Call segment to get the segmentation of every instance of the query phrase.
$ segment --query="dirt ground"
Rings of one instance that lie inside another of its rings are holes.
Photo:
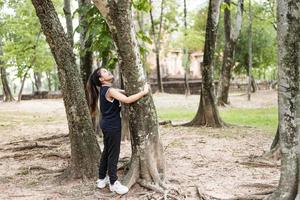
[[[61,182],[58,177],[67,166],[70,158],[70,147],[67,135],[68,131],[62,99],[57,100],[38,100],[24,101],[20,103],[0,103],[0,118],[0,199],[7,200],[13,199],[20,200],[39,200],[43,199],[72,200],[87,199],[91,200],[106,199],[126,199],[130,200],[149,199],[161,199],[162,195],[156,194],[141,187],[137,183],[125,196],[120,196],[110,193],[108,189],[99,190],[95,186],[95,180]],[[216,198],[227,199],[238,199],[242,196],[268,191],[276,187],[279,177],[279,161],[260,161],[259,156],[268,151],[273,138],[271,134],[257,128],[238,126],[219,129],[205,128],[195,128],[160,126],[160,132],[165,151],[167,168],[166,175],[166,181],[170,187],[176,188],[181,193],[175,198],[180,199],[199,199],[198,188],[207,194]],[[230,96],[231,103],[230,107],[248,107],[258,108],[276,106],[277,98],[275,91],[259,91],[252,96],[252,101],[248,102],[245,95],[235,93]],[[199,99],[198,95],[186,97],[182,95],[159,94],[154,96],[157,109],[170,106],[188,106],[197,109]],[[130,141],[122,141],[120,161],[130,157]]]

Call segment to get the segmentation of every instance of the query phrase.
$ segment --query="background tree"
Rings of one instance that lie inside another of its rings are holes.
[[[68,37],[72,46],[73,46],[74,42],[73,37],[73,28],[72,15],[71,4],[70,0],[64,0],[64,5],[63,10],[65,15],[67,31]]]
[[[163,192],[164,184],[163,180],[164,178],[165,167],[163,150],[159,135],[156,110],[153,101],[152,96],[149,95],[135,103],[129,105],[129,122],[132,141],[132,155],[129,170],[124,178],[124,183],[129,187],[130,187],[139,180],[140,184],[151,189],[155,189],[156,191]],[[125,89],[128,95],[134,94],[142,89],[146,81],[145,73],[144,71],[138,44],[131,11],[131,0],[122,0],[117,3],[114,1],[109,1],[106,5],[106,1],[94,0],[95,4],[107,21],[117,48],[118,54],[121,61],[120,64],[120,69],[123,76]]]
[[[37,18],[34,12],[30,0],[26,0],[22,1],[17,1],[19,2],[12,1],[9,8],[15,12],[7,13],[2,13],[6,23],[2,26],[3,30],[7,30],[3,36],[3,57],[2,57],[6,67],[13,68],[17,68],[17,77],[21,79],[21,84],[18,96],[18,101],[20,101],[25,81],[27,77],[29,77],[31,71],[38,73],[42,73],[44,71],[50,71],[54,65],[54,61],[52,56],[41,32],[40,26]]]
[[[5,102],[10,102],[15,100],[11,92],[8,81],[7,77],[6,68],[4,66],[4,62],[1,60],[3,55],[2,46],[2,40],[0,36],[0,72],[2,85],[4,98],[3,96],[4,103]]]
[[[252,65],[253,61],[252,57],[252,43],[253,39],[252,34],[252,25],[253,21],[252,10],[251,0],[249,0],[249,29],[248,34],[249,32],[248,45],[248,64],[247,73],[248,79],[247,96],[249,102],[251,97],[251,93],[252,75]]]
[[[68,171],[71,177],[80,178],[97,176],[97,162],[98,164],[100,150],[92,127],[92,123],[89,112],[80,76],[78,72],[72,47],[68,38],[64,31],[54,7],[50,0],[32,0],[37,15],[40,21],[43,32],[45,35],[58,67],[58,71],[59,79],[61,84],[64,103],[67,116],[69,131],[69,135],[71,143],[71,163]]]
[[[252,33],[253,38],[252,41],[253,52],[252,56],[253,58],[252,69],[252,73],[254,78],[261,79],[273,79],[277,77],[273,74],[276,74],[277,60],[276,52],[277,53],[276,29],[274,29],[274,23],[276,22],[276,18],[274,17],[274,13],[270,11],[269,5],[264,4],[260,4],[252,1],[251,5],[253,14]],[[247,71],[249,59],[249,52],[247,47],[249,43],[249,31],[248,26],[243,26],[241,30],[240,36],[236,46],[234,73],[237,75],[247,74]],[[244,7],[244,11],[243,20],[244,24],[249,24],[249,4],[245,2]]]
[[[209,3],[207,19],[206,28],[205,42],[204,49],[203,63],[201,63],[201,68],[202,80],[200,98],[200,102],[197,113],[193,120],[185,125],[188,126],[203,126],[220,127],[224,125],[219,115],[217,107],[215,103],[215,99],[212,73],[213,61],[217,31],[218,24],[219,20],[219,14],[221,1],[219,0],[214,1],[210,0]]]
[[[161,36],[163,19],[164,4],[165,0],[161,0],[160,12],[159,21],[159,26],[157,34],[155,28],[155,23],[153,17],[153,11],[152,11],[154,7],[152,4],[152,1],[150,0],[150,4],[151,8],[149,12],[150,16],[151,23],[151,27],[154,44],[155,49],[156,61],[157,79],[158,91],[160,92],[164,92],[163,87],[161,74],[160,57],[161,40]]]
[[[218,86],[217,99],[217,104],[220,105],[224,105],[229,103],[228,98],[230,84],[231,74],[231,70],[234,65],[234,56],[236,43],[239,36],[242,24],[243,4],[243,0],[238,1],[236,17],[235,23],[235,27],[233,28],[231,21],[231,0],[225,0],[224,3],[225,3],[224,16],[224,30],[225,36],[223,56],[223,62],[221,70],[221,73]]]
[[[91,38],[87,36],[89,22],[88,19],[89,19],[88,10],[91,9],[91,0],[78,0],[78,4],[79,22],[79,26],[81,27],[78,31],[80,34],[80,69],[83,85],[85,89],[86,98],[88,96],[87,93],[86,86],[89,76],[92,72],[93,66],[93,52],[91,49]]]
[[[190,89],[188,81],[190,70],[190,53],[185,47],[183,50],[183,67],[185,70],[184,76],[185,88],[185,93],[186,95],[190,95]],[[184,0],[184,22],[185,38],[187,35],[187,11],[186,0]]]

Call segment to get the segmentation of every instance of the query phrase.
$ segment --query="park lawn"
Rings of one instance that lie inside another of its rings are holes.
[[[40,113],[34,114],[30,112],[14,111],[0,111],[0,120],[1,118],[0,125],[0,130],[3,130],[7,128],[12,128],[16,127],[20,125],[28,125],[30,126],[38,124],[43,124],[45,125],[50,124],[65,123],[66,119],[67,118],[63,115],[54,116],[52,115],[38,114]]]
[[[242,125],[260,128],[264,130],[269,133],[275,134],[277,127],[278,113],[276,107],[272,107],[270,108],[230,108],[220,109],[219,111],[222,119],[227,123],[235,125]],[[188,121],[192,119],[195,115],[195,111],[190,108],[185,108],[173,107],[175,108],[162,109],[158,109],[158,117],[160,121],[168,120],[177,121]]]

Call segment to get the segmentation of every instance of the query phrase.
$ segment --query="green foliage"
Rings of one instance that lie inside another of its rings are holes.
[[[86,35],[85,40],[91,42],[91,46],[90,49],[81,49],[79,43],[75,46],[80,49],[80,55],[84,55],[88,51],[98,52],[99,57],[106,65],[109,69],[113,69],[117,62],[117,54],[115,49],[113,40],[111,36],[109,28],[104,18],[100,13],[96,6],[92,5],[85,5],[78,8],[75,12],[85,16],[85,21],[81,21],[80,25],[74,30],[79,33],[85,30],[83,28],[84,24],[88,24],[87,28],[88,27]]]
[[[253,23],[252,27],[253,31],[253,73],[256,78],[262,78],[262,75],[265,75],[269,78],[274,78],[276,73],[277,54],[276,31],[274,28],[274,23],[276,19],[274,11],[274,0],[269,1],[257,2],[252,2],[253,17]],[[239,37],[235,53],[235,60],[236,64],[234,69],[234,73],[239,74],[246,74],[246,70],[248,65],[248,40],[249,36],[248,5],[248,1],[244,1],[244,12],[241,33]],[[221,7],[215,54],[215,59],[214,76],[216,80],[219,77],[222,64],[222,58],[224,47],[224,10],[227,6],[224,2]],[[204,7],[197,12],[194,16],[194,24],[193,28],[196,30],[200,30],[204,38],[207,15],[207,7]],[[232,17],[232,26],[235,26],[236,5],[231,5],[230,9]]]
[[[202,33],[201,35],[201,32],[191,29],[187,29],[189,30],[183,30],[181,31],[179,36],[172,44],[173,47],[178,47],[182,49],[186,49],[190,52],[198,51],[203,49],[204,45],[204,37]]]
[[[24,73],[30,69],[32,69],[37,72],[48,71],[52,69],[54,65],[54,61],[48,46],[43,35],[42,35],[39,21],[36,16],[35,11],[30,0],[25,0],[21,1],[10,1],[7,5],[11,9],[10,13],[1,12],[1,17],[5,23],[2,24],[0,33],[4,43],[3,50],[4,55],[1,59],[5,62],[5,67],[16,67],[18,72],[17,75],[18,77],[22,77]]]
[[[180,8],[177,1],[175,0],[165,0],[164,12],[163,17],[163,30],[168,33],[172,33],[173,32],[178,31],[179,25],[179,23],[178,8]]]
[[[253,43],[252,41],[253,49],[253,69],[254,75],[258,78],[262,78],[259,76],[269,70],[270,71],[275,70],[277,63],[277,48],[276,31],[272,23],[276,20],[273,15],[265,6],[264,4],[256,4],[258,3],[252,5],[253,13],[253,24],[252,28],[253,36]],[[248,26],[249,22],[248,19],[248,15],[244,15],[243,22],[244,25],[241,31],[240,39],[238,41],[236,53],[236,61],[238,64],[235,69],[235,73],[246,73],[248,66],[248,39],[249,31]]]
[[[133,0],[132,2],[135,9],[142,11],[149,12],[151,9],[151,5],[149,1],[150,0]]]

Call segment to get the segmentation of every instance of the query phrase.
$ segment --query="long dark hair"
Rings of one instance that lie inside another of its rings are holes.
[[[86,85],[86,87],[88,94],[88,104],[90,111],[91,115],[94,117],[96,114],[96,109],[98,101],[99,95],[99,88],[97,88],[102,86],[101,82],[99,79],[101,76],[101,68],[96,68],[98,69],[95,69],[91,75],[90,75]]]

